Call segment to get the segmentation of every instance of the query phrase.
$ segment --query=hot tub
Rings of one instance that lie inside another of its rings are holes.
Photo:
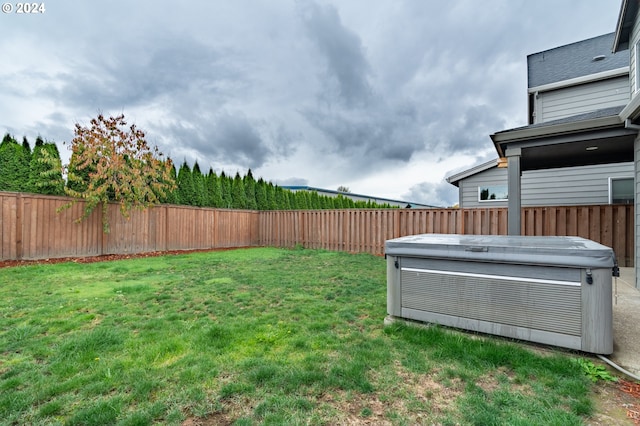
[[[613,249],[590,240],[577,237],[484,236],[443,234],[426,234],[403,237],[386,241],[385,250],[387,261],[387,310],[390,317],[420,321],[600,354],[611,354],[613,350],[612,309],[612,271],[616,264]]]

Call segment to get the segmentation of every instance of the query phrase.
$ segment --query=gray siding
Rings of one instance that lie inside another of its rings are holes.
[[[584,205],[609,203],[609,178],[630,178],[634,176],[634,162],[622,163],[528,171],[523,172],[521,184],[522,206]],[[478,190],[479,186],[502,185],[507,185],[507,169],[500,169],[496,167],[469,177],[459,182],[460,207],[466,208],[481,207],[507,207],[507,201],[485,202],[478,201]]]
[[[630,98],[629,78],[625,76],[553,90],[539,93],[536,103],[537,110],[535,119],[536,123],[559,119],[614,106],[626,105]]]

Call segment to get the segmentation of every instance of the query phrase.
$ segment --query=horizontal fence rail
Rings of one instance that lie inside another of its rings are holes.
[[[507,235],[507,208],[443,209],[356,209],[334,210],[256,211],[201,208],[171,205],[163,205],[144,210],[132,210],[129,219],[122,218],[117,204],[110,204],[107,212],[111,233],[103,234],[101,212],[98,208],[86,219],[78,224],[75,220],[82,215],[84,205],[81,201],[66,209],[58,211],[70,198],[7,192],[0,192],[0,260],[30,260],[50,258],[91,256],[107,254],[128,254],[158,251],[262,246],[318,248],[383,255],[385,240],[408,235],[431,233],[489,235]],[[521,234],[535,236],[578,236],[590,239],[613,248],[621,266],[634,266],[633,205],[594,205],[587,206],[526,207],[522,209]]]

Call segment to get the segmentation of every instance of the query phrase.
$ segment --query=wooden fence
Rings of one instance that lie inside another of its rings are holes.
[[[0,192],[0,230],[1,234],[0,260],[17,259],[35,259],[100,255],[208,248],[257,246],[258,212],[220,209],[204,209],[185,206],[164,205],[142,211],[133,209],[128,220],[122,217],[117,204],[110,205],[107,213],[111,231],[107,234],[102,232],[101,209],[97,209],[86,219],[78,224],[75,220],[81,216],[84,208],[83,202],[79,202],[71,207],[58,212],[58,209],[69,202],[69,198],[26,194]]]
[[[290,247],[300,243],[303,247],[383,254],[385,240],[407,235],[430,233],[489,235],[507,235],[507,208],[476,208],[471,209],[442,209],[334,210],[306,211],[273,211],[261,212],[259,227],[259,244],[269,246]],[[593,240],[613,248],[621,266],[633,266],[634,254],[633,205],[595,205],[591,206],[531,207],[522,208],[521,234],[531,236],[579,236]]]
[[[342,210],[250,211],[198,208],[184,206],[164,205],[143,211],[133,210],[129,220],[122,218],[117,205],[110,205],[108,211],[111,233],[103,234],[99,209],[80,224],[73,220],[82,215],[83,203],[57,213],[58,208],[69,202],[69,198],[16,193],[0,192],[0,230],[1,234],[0,260],[51,258],[177,250],[257,246],[293,247],[299,245],[311,248],[383,254],[385,240],[406,235],[425,233],[449,233],[487,235],[507,235],[507,208],[467,209],[356,209]],[[595,205],[591,206],[527,207],[522,209],[521,235],[573,235],[591,239],[613,248],[621,266],[633,266],[634,252],[634,205]]]

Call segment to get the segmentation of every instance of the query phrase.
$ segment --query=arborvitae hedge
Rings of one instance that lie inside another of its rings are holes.
[[[197,161],[191,169],[185,160],[178,170],[173,165],[172,176],[178,185],[175,190],[166,194],[161,201],[166,203],[209,207],[260,210],[315,209],[363,208],[391,208],[389,204],[384,205],[361,201],[355,201],[341,194],[336,197],[320,195],[316,192],[301,191],[293,192],[275,185],[260,178],[256,181],[250,168],[243,177],[238,171],[233,179],[222,171],[219,176],[210,168],[207,176],[202,173]],[[6,134],[0,144],[0,191],[30,192],[52,195],[64,195],[64,181],[62,176],[60,154],[55,143],[45,142],[41,137],[37,138],[32,152],[26,136],[20,145],[10,134]],[[70,188],[81,192],[90,178],[91,168],[87,168],[81,171],[69,169],[69,173],[78,175],[79,180],[66,182]],[[47,161],[42,161],[43,156],[47,156]]]

